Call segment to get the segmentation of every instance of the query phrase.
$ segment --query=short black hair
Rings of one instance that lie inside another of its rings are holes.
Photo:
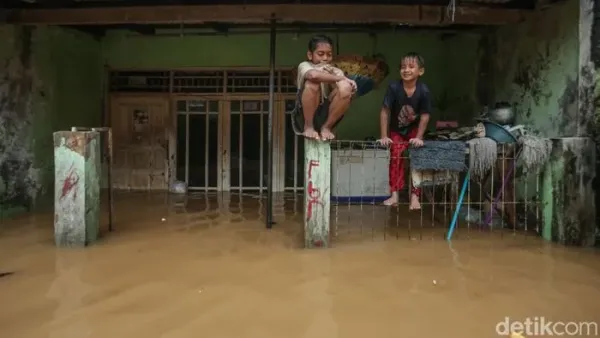
[[[316,49],[318,44],[321,43],[326,43],[332,46],[333,48],[333,41],[329,36],[323,35],[315,35],[309,40],[308,45],[308,50],[313,53]]]
[[[425,61],[423,57],[419,54],[415,52],[410,52],[406,54],[401,58],[401,63],[406,59],[415,59],[417,64],[419,68],[424,68],[425,66]],[[401,69],[401,65],[400,63],[400,67]]]

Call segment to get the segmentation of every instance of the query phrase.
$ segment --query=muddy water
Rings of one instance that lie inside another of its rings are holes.
[[[495,326],[506,317],[516,321],[536,316],[555,321],[600,321],[600,257],[594,252],[551,246],[530,237],[482,235],[455,240],[451,247],[438,236],[423,236],[416,240],[379,234],[349,225],[340,231],[337,247],[328,250],[308,251],[300,249],[302,231],[300,226],[301,200],[279,198],[275,211],[277,224],[271,232],[264,229],[261,200],[250,196],[233,196],[223,199],[202,196],[189,200],[185,206],[169,200],[163,195],[131,194],[117,196],[115,232],[104,236],[99,243],[84,250],[56,250],[53,245],[52,214],[39,214],[5,222],[0,227],[0,271],[15,271],[12,275],[0,278],[0,337],[104,338],[195,337],[293,338],[298,337],[332,338],[341,337],[497,337]],[[383,218],[370,208],[372,222],[383,222]]]

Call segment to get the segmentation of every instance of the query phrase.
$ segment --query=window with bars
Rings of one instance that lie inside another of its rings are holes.
[[[110,92],[148,93],[167,92],[186,94],[221,94],[225,92],[233,94],[267,94],[269,90],[269,70],[223,70],[220,71],[111,71],[110,76]],[[295,81],[292,70],[277,70],[275,76],[276,85],[275,91],[279,93],[296,93]]]
[[[115,71],[110,73],[110,92],[169,92],[169,71]]]
[[[224,79],[224,72],[220,71],[177,71],[173,73],[173,93],[201,93],[205,94],[214,93],[220,93],[223,91]]]

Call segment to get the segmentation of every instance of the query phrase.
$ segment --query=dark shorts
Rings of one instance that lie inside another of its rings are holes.
[[[292,124],[294,131],[298,134],[303,133],[304,129],[304,119],[302,103],[301,104],[302,91],[300,90],[297,95],[296,105],[292,114]],[[322,103],[318,105],[315,114],[313,118],[313,127],[318,133],[327,120],[330,106],[330,101],[326,98]],[[333,126],[332,129],[343,119],[343,115]]]

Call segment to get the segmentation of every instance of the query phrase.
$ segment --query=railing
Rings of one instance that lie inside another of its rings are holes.
[[[483,234],[539,234],[542,225],[540,203],[540,172],[526,172],[519,157],[521,150],[517,144],[499,144],[487,154],[486,158],[473,158],[478,154],[470,154],[466,144],[464,151],[465,171],[437,170],[412,170],[408,150],[392,158],[388,148],[379,146],[373,142],[355,141],[332,141],[329,146],[331,150],[331,167],[330,190],[331,199],[329,225],[331,239],[336,242],[346,242],[353,239],[368,237],[384,239],[392,238],[423,239],[435,237],[444,238],[447,234],[455,213],[457,221],[452,239],[479,237]],[[402,180],[398,201],[392,206],[384,205],[390,194],[390,162],[404,164],[405,174]],[[391,147],[409,148],[408,143],[395,143]],[[322,193],[325,183],[312,183],[319,185]],[[417,200],[411,200],[414,191]],[[465,181],[468,172],[470,177]]]

